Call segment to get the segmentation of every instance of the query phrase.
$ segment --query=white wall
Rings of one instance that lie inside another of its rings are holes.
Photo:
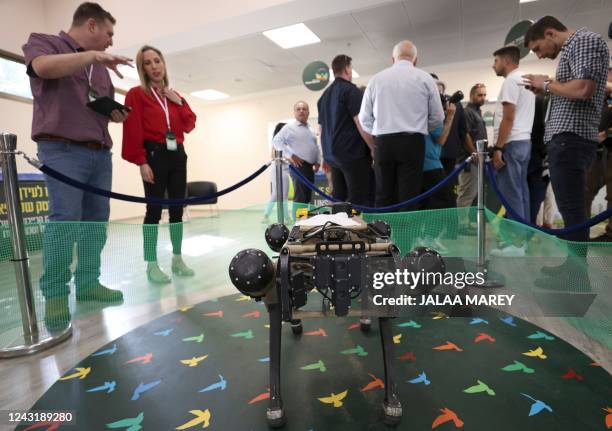
[[[27,41],[28,37],[31,32],[46,32],[47,30],[44,9],[44,0],[1,0],[0,5],[0,49],[15,54],[22,55],[21,46]]]

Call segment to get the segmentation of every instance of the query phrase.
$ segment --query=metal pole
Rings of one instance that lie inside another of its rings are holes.
[[[20,308],[21,312],[24,344],[0,349],[0,358],[18,356],[34,353],[58,343],[71,335],[72,329],[69,325],[65,331],[53,337],[49,337],[41,340],[37,320],[31,283],[28,255],[22,216],[18,182],[18,174],[16,166],[15,157],[17,138],[15,134],[2,133],[0,141],[0,159],[3,176],[4,193],[7,206],[8,220],[11,233],[12,260],[14,264]]]
[[[477,263],[479,270],[483,269],[485,265],[486,227],[485,212],[485,200],[484,196],[485,192],[484,188],[485,174],[485,165],[487,140],[477,140],[476,143],[478,158],[478,166],[477,187],[478,191],[477,200],[477,238],[478,244],[477,259]]]
[[[284,197],[283,188],[283,175],[282,168],[283,170],[282,150],[275,150],[274,152],[276,175],[276,190],[277,212],[277,219],[279,224],[284,224],[284,206],[283,195]]]
[[[477,240],[478,244],[477,257],[477,271],[481,272],[485,274],[485,284],[477,286],[484,288],[496,288],[503,287],[503,283],[497,280],[495,275],[487,271],[486,258],[486,229],[485,206],[485,165],[488,154],[487,151],[487,140],[477,140],[476,145],[478,160],[478,168],[477,185],[478,189],[477,202]]]

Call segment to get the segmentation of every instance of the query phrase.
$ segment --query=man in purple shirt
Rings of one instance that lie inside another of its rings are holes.
[[[86,107],[88,102],[102,96],[114,97],[114,90],[107,68],[111,69],[121,77],[117,70],[118,64],[129,64],[129,59],[103,52],[112,44],[114,18],[97,3],[83,3],[76,9],[70,31],[54,35],[32,33],[23,48],[34,101],[33,112],[32,139],[37,142],[39,159],[42,163],[76,180],[101,189],[110,189],[112,181],[111,139],[108,130],[109,118]],[[44,272],[39,284],[45,297],[45,323],[50,330],[64,329],[70,320],[68,300],[73,248],[75,241],[78,261],[74,277],[77,301],[122,302],[122,292],[103,287],[98,281],[100,274],[100,255],[106,240],[106,225],[110,211],[109,199],[85,192],[45,175],[51,212],[43,241],[43,260]],[[120,123],[126,119],[127,112],[116,110],[111,113],[110,120]],[[55,223],[64,221],[97,223],[79,223],[78,229],[73,223]]]

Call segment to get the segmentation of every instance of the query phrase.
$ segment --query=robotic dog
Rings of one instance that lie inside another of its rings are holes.
[[[280,253],[275,265],[262,250],[250,249],[240,251],[231,261],[229,271],[231,281],[240,292],[259,301],[263,299],[269,313],[270,331],[270,402],[267,411],[268,425],[275,428],[284,426],[286,417],[281,396],[280,383],[281,321],[290,322],[293,333],[299,335],[302,331],[301,318],[326,315],[333,310],[336,316],[357,315],[361,317],[361,331],[370,330],[370,319],[364,316],[364,311],[352,307],[352,300],[371,291],[371,282],[367,274],[367,267],[373,260],[382,258],[395,267],[402,266],[400,251],[390,239],[391,228],[385,221],[377,221],[367,224],[359,217],[353,216],[353,211],[348,204],[335,204],[331,206],[332,214],[346,213],[353,226],[348,227],[329,222],[318,225],[297,225],[290,231],[283,224],[274,224],[268,227],[265,233],[266,240],[271,249]],[[392,426],[397,425],[402,417],[402,407],[397,395],[395,375],[393,345],[390,316],[379,317],[380,334],[383,350],[385,395],[383,405],[385,423]],[[299,310],[307,304],[307,294],[314,289],[323,295],[323,311],[307,311]],[[433,252],[435,262],[443,264],[439,255],[431,250],[426,253],[411,253],[406,256],[414,265],[427,255],[430,261]]]

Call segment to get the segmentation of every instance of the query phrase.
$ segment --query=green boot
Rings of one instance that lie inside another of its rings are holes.
[[[172,262],[172,272],[177,275],[182,276],[191,277],[189,276],[194,276],[194,271],[186,265],[183,260],[181,255],[173,255]]]
[[[151,261],[153,262],[148,262],[147,267],[147,277],[150,282],[157,284],[167,284],[171,282],[171,280],[169,276],[163,272],[156,261]]]

